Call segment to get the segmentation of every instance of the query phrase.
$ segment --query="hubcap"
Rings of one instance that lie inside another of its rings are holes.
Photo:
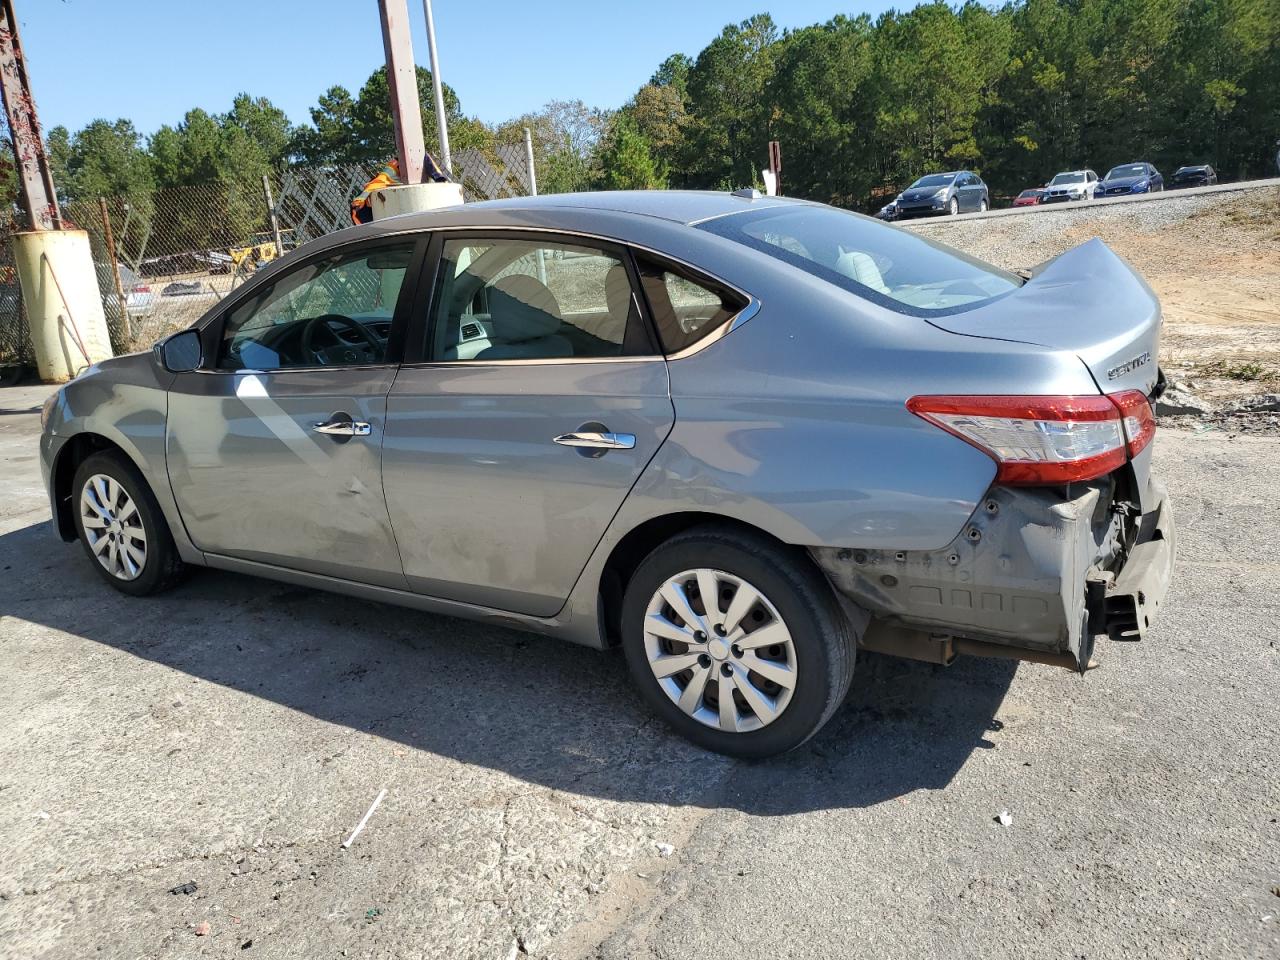
[[[88,545],[100,564],[114,577],[128,581],[138,577],[145,567],[147,551],[146,533],[135,503],[122,484],[110,476],[98,474],[90,477],[83,487],[80,502],[82,524]]]
[[[685,571],[668,579],[653,596],[647,608],[644,639],[648,662],[663,691],[684,713],[707,726],[729,732],[750,732],[775,721],[788,706],[796,685],[797,667],[793,638],[776,608],[762,592],[741,578],[720,570],[703,568]]]

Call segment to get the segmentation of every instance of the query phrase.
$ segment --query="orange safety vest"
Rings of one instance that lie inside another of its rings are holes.
[[[398,159],[392,159],[366,184],[363,190],[351,203],[351,217],[354,224],[368,223],[371,218],[370,200],[373,193],[378,190],[401,183]]]

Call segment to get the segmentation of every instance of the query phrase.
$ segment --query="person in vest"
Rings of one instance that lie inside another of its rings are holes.
[[[370,222],[372,218],[371,198],[376,191],[402,183],[398,159],[393,158],[381,168],[377,174],[365,185],[363,191],[351,201],[351,217],[353,224],[361,224]],[[450,182],[450,177],[444,173],[430,154],[426,153],[424,157],[424,181],[429,180],[435,182]]]

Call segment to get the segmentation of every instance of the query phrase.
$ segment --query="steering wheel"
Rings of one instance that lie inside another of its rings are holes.
[[[321,365],[342,364],[354,364],[376,362],[383,349],[383,345],[372,331],[354,318],[338,314],[325,314],[307,320],[301,334],[301,349],[305,360]],[[330,325],[335,323],[342,327],[353,330],[364,342],[364,347],[352,345],[338,338]],[[333,344],[326,346],[315,345],[316,332],[322,329]]]

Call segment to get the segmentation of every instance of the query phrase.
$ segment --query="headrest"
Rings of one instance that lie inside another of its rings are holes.
[[[555,297],[547,287],[534,277],[526,275],[509,275],[499,279],[492,286],[489,297],[489,308],[495,340],[507,343],[516,343],[550,336],[558,331],[562,322],[562,315]]]

